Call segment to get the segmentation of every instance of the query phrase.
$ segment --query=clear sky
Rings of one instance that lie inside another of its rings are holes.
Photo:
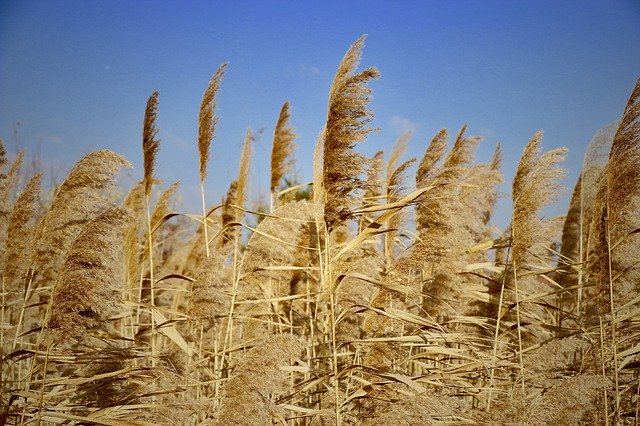
[[[574,185],[586,145],[599,128],[619,118],[640,71],[640,1],[618,1],[374,1],[122,1],[0,0],[0,134],[11,151],[17,122],[21,144],[33,153],[39,148],[44,164],[60,180],[82,155],[104,147],[125,155],[135,166],[134,179],[141,174],[141,131],[145,102],[154,89],[160,92],[158,122],[161,144],[157,174],[167,184],[180,179],[185,210],[198,211],[197,117],[202,93],[220,63],[230,62],[218,96],[219,125],[212,147],[207,190],[210,202],[218,202],[237,173],[241,145],[246,129],[265,129],[256,147],[252,175],[252,195],[268,194],[268,170],[272,133],[282,102],[290,100],[293,124],[299,136],[296,155],[301,179],[310,180],[313,145],[326,116],[327,96],[336,67],[347,49],[362,34],[368,34],[361,67],[377,66],[382,78],[372,83],[374,123],[381,131],[371,135],[358,149],[369,156],[379,149],[387,150],[403,130],[414,130],[407,157],[420,156],[436,130],[447,126],[453,137],[463,123],[469,123],[469,133],[485,136],[476,156],[482,161],[489,159],[496,142],[501,142],[505,152],[504,172],[509,182],[524,146],[536,129],[544,129],[543,148],[569,147],[567,186]]]

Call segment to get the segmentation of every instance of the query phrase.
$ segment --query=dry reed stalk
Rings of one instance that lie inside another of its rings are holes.
[[[234,236],[237,232],[233,227],[236,221],[236,211],[234,207],[237,203],[236,199],[237,195],[237,187],[238,183],[235,179],[230,185],[226,196],[223,201],[222,206],[221,222],[223,231],[219,240],[219,247],[221,248],[225,246],[230,242],[234,240]]]
[[[528,143],[518,165],[512,188],[513,208],[512,231],[512,250],[513,262],[519,267],[530,269],[535,262],[531,255],[534,248],[540,244],[549,246],[549,230],[548,223],[539,217],[539,213],[542,209],[555,201],[562,190],[562,186],[558,182],[565,175],[564,170],[556,165],[564,159],[567,150],[563,148],[552,150],[541,155],[539,145],[543,132],[537,132]]]
[[[421,425],[426,426],[439,425],[448,420],[454,422],[457,420],[462,424],[463,412],[469,407],[462,407],[452,398],[443,397],[436,394],[404,396],[393,402],[390,406],[380,413],[378,413],[372,418],[362,423],[365,426],[385,426],[408,425]],[[465,418],[469,424],[473,423],[473,419]]]
[[[432,189],[421,196],[417,212],[417,230],[420,238],[412,250],[415,255],[402,261],[412,264],[410,266],[421,270],[423,299],[421,307],[425,314],[438,319],[445,320],[462,312],[466,302],[460,298],[464,293],[463,278],[459,273],[463,268],[467,255],[466,251],[474,245],[474,238],[466,227],[465,220],[469,213],[464,207],[462,195],[463,183],[472,162],[474,150],[479,141],[479,137],[466,137],[465,132],[467,127],[465,124],[461,129],[451,150],[447,155],[439,169],[434,170],[435,162],[441,155],[446,143],[446,132],[440,131],[428,148],[419,170],[418,186],[432,185]]]
[[[236,191],[234,199],[235,209],[235,222],[241,222],[244,215],[244,210],[247,197],[249,176],[252,154],[252,145],[257,138],[249,128],[245,135],[244,141],[241,154],[238,174]]]
[[[37,231],[31,271],[34,281],[32,287],[51,285],[56,282],[57,276],[67,251],[86,223],[112,205],[111,196],[116,184],[115,179],[116,175],[122,167],[132,167],[124,157],[107,150],[92,152],[80,160],[72,169],[56,194],[48,211],[38,227]]]
[[[448,133],[446,129],[441,129],[432,139],[425,152],[416,172],[416,188],[426,188],[433,182],[434,176],[438,171],[436,166],[443,156],[446,149],[448,137]],[[418,230],[428,228],[428,218],[430,214],[429,209],[424,205],[419,203],[416,208],[416,225]]]
[[[206,215],[206,206],[204,186],[204,181],[207,174],[207,169],[210,153],[210,145],[215,135],[216,126],[218,122],[218,118],[215,113],[216,103],[216,96],[227,67],[227,63],[223,63],[216,71],[210,80],[206,90],[204,92],[200,108],[199,117],[198,146],[200,166],[200,188],[203,214],[202,218],[206,256],[210,257],[208,230]]]
[[[530,402],[527,410],[523,414],[522,421],[527,424],[536,425],[544,425],[555,424],[559,425],[598,424],[603,424],[605,418],[602,408],[602,404],[598,402],[602,394],[602,390],[610,386],[610,381],[602,376],[584,374],[562,380],[559,384],[547,389],[543,396]]]
[[[383,168],[385,163],[384,158],[384,151],[381,150],[376,152],[370,161],[370,165],[367,171],[367,179],[365,185],[366,189],[363,198],[363,207],[370,207],[378,204],[383,195],[383,187],[382,176]]]
[[[133,218],[129,223],[124,234],[124,258],[126,281],[124,288],[123,299],[132,302],[136,301],[140,303],[141,299],[140,295],[142,284],[142,264],[145,242],[146,241],[141,239],[144,232],[142,228],[141,224],[146,222],[146,214],[144,186],[145,182],[141,180],[131,188],[123,200],[122,207],[130,212]]]
[[[589,281],[596,286],[597,303],[601,322],[605,318],[610,321],[610,337],[607,342],[612,352],[612,359],[607,361],[606,371],[614,375],[615,419],[619,422],[622,409],[630,404],[626,392],[620,390],[620,364],[619,353],[628,347],[638,344],[637,334],[623,340],[620,335],[620,328],[625,324],[618,324],[618,317],[637,315],[638,309],[637,295],[639,289],[640,271],[636,258],[632,253],[637,253],[640,243],[635,234],[640,226],[640,218],[637,213],[640,203],[638,188],[640,184],[640,151],[639,147],[640,135],[640,80],[638,80],[630,97],[612,143],[608,164],[596,197],[593,221],[593,236],[587,266]]]
[[[479,244],[484,240],[488,240],[492,238],[492,234],[490,226],[490,222],[495,205],[498,198],[498,187],[503,181],[503,177],[499,169],[492,164],[478,164],[469,168],[463,179],[460,190],[460,199],[464,213],[461,221],[475,244]]]
[[[386,168],[386,180],[385,184],[386,194],[386,202],[391,203],[396,202],[401,199],[406,186],[406,169],[412,165],[416,160],[412,159],[400,164],[400,159],[405,153],[408,147],[408,142],[412,136],[411,132],[405,132],[397,139],[392,148]],[[401,211],[390,220],[387,226],[389,230],[385,235],[384,244],[385,256],[387,260],[387,266],[391,264],[398,231],[404,226],[404,222],[406,218],[406,211]]]
[[[142,141],[144,170],[145,194],[147,198],[150,198],[152,186],[155,180],[154,176],[156,156],[160,146],[160,141],[157,137],[158,130],[156,126],[156,121],[157,117],[159,92],[154,91],[147,101],[144,117]]]
[[[202,183],[205,180],[210,153],[210,145],[215,135],[216,126],[218,122],[218,118],[215,113],[216,105],[216,97],[223,77],[226,71],[228,63],[223,63],[216,71],[210,80],[202,98],[199,115],[198,145],[200,172],[199,176]]]
[[[16,186],[18,182],[19,174],[25,153],[21,150],[16,157],[7,173],[3,173],[4,165],[8,162],[4,146],[0,145],[0,250],[6,247],[7,239],[7,229],[9,225],[9,219],[13,206],[13,200],[12,193],[16,190]],[[3,268],[0,251],[0,269]]]
[[[2,179],[6,178],[6,174],[2,173],[5,166],[8,162],[6,155],[6,150],[4,145],[4,141],[1,137],[0,140],[0,179]]]
[[[247,191],[252,151],[252,144],[256,138],[249,128],[245,135],[240,161],[238,176],[234,190],[233,203],[230,207],[234,209],[234,222],[230,224],[236,226],[233,230],[233,241],[232,280],[233,284],[230,308],[228,314],[226,331],[222,348],[222,358],[219,365],[224,365],[226,353],[227,349],[233,344],[234,334],[234,321],[233,321],[240,277],[240,245],[241,231],[240,224],[244,215],[245,204],[247,195]],[[229,190],[231,191],[233,187],[233,182]],[[225,228],[223,216],[223,230]]]
[[[365,36],[361,36],[348,50],[337,69],[329,95],[327,119],[314,153],[314,200],[319,201],[324,208],[323,224],[318,220],[318,235],[324,235],[325,244],[321,266],[322,281],[321,288],[329,293],[329,326],[331,339],[333,375],[331,379],[335,398],[336,423],[341,424],[340,405],[341,392],[339,388],[336,330],[336,299],[334,282],[329,261],[332,250],[330,246],[331,233],[345,223],[351,214],[354,192],[362,186],[361,174],[365,171],[366,157],[352,151],[357,143],[362,142],[372,129],[365,127],[373,115],[367,106],[370,99],[371,90],[365,85],[372,79],[379,78],[379,72],[374,68],[368,68],[359,73],[355,72],[361,57]],[[319,168],[322,157],[322,166],[321,173]]]
[[[291,359],[297,358],[304,348],[301,339],[290,334],[273,335],[263,339],[245,354],[238,362],[231,375],[224,385],[220,410],[216,415],[214,424],[219,426],[244,425],[248,426],[272,424],[272,418],[282,418],[282,409],[275,404],[273,397],[287,388],[283,384],[287,375],[279,368],[289,365]]]
[[[70,344],[74,342],[86,340],[88,332],[97,327],[107,331],[107,322],[110,315],[120,306],[123,270],[121,261],[124,233],[124,229],[131,218],[128,212],[120,208],[110,208],[85,226],[70,249],[61,268],[59,278],[54,287],[52,296],[51,313],[46,326],[52,333],[53,341],[57,343]]]
[[[32,247],[36,225],[37,215],[39,208],[40,193],[42,174],[40,173],[32,177],[28,182],[25,188],[16,200],[8,222],[7,241],[3,256],[3,265],[2,274],[5,296],[10,301],[25,291],[28,269],[29,269],[28,254]],[[9,324],[14,324],[14,320],[10,320]]]
[[[562,233],[560,255],[558,259],[558,268],[561,268],[554,277],[556,282],[563,288],[570,288],[577,287],[579,283],[579,273],[582,268],[581,261],[581,224],[582,212],[581,208],[582,190],[582,183],[583,175],[581,174],[576,183],[571,197],[567,214],[565,218]],[[558,326],[562,327],[564,319],[567,315],[563,311],[573,311],[578,290],[577,288],[566,293],[560,293],[558,296]]]
[[[170,246],[166,247],[164,246],[170,243],[171,236],[177,237],[166,222],[174,216],[172,205],[180,184],[179,182],[174,182],[170,187],[160,193],[151,213],[150,224],[154,249],[153,255],[149,253],[149,246],[146,246],[143,255],[143,259],[154,259],[154,268],[153,277],[158,276],[162,270],[161,266],[167,263],[168,254],[172,251]],[[173,297],[172,291],[156,291],[153,299],[155,303],[161,306],[170,306],[172,302],[165,299]],[[146,299],[144,291],[142,300]],[[150,237],[146,236],[147,240]]]
[[[223,317],[229,312],[231,299],[230,294],[232,286],[230,272],[230,268],[225,264],[226,256],[224,252],[217,251],[209,257],[205,258],[195,276],[187,309],[187,313],[192,320],[204,324],[205,331],[214,325],[216,318]]]
[[[391,174],[387,178],[386,199],[387,203],[397,203],[405,196],[406,186],[406,177],[407,169],[415,163],[416,159],[413,158],[404,162],[393,169],[387,171]],[[385,257],[387,260],[387,266],[390,266],[395,256],[394,249],[398,241],[396,241],[399,234],[402,230],[406,228],[407,212],[403,209],[391,218],[386,226],[388,230],[385,234]]]
[[[404,132],[395,142],[390,153],[389,158],[387,162],[386,169],[386,180],[387,178],[386,186],[389,187],[389,180],[393,174],[395,170],[399,167],[400,159],[406,152],[408,148],[408,143],[412,136],[412,132]]]
[[[151,215],[151,226],[153,234],[155,234],[163,223],[172,215],[173,211],[171,206],[174,198],[180,186],[180,182],[175,182],[171,185],[159,195]]]
[[[276,206],[275,194],[283,176],[293,168],[293,160],[291,157],[295,148],[295,142],[296,136],[293,129],[290,124],[290,108],[288,100],[282,106],[274,132],[271,159],[271,176],[270,180],[271,202],[271,210],[273,211]]]
[[[155,179],[154,175],[156,156],[160,146],[160,141],[157,137],[158,130],[156,124],[159,92],[154,91],[147,101],[144,117],[143,126],[142,142],[144,173],[145,200],[147,229],[147,242],[149,273],[149,294],[151,310],[155,305],[155,284],[153,250],[154,244],[151,219],[151,192]],[[152,366],[156,367],[156,325],[152,314],[151,316],[151,342],[152,352],[151,357]],[[144,287],[144,280],[141,286],[141,294]]]
[[[446,144],[447,131],[440,131],[434,138],[427,149],[419,167],[416,177],[416,187],[436,186],[433,190],[423,196],[426,200],[420,203],[417,210],[417,229],[421,236],[432,233],[450,230],[454,224],[446,222],[450,215],[448,210],[452,209],[457,202],[456,195],[459,191],[461,182],[473,158],[473,152],[480,138],[475,137],[466,137],[465,134],[467,126],[465,125],[461,129],[451,150],[447,155],[439,169],[434,169],[438,159],[442,157]]]
[[[296,255],[303,255],[307,251],[309,256],[318,257],[311,247],[298,244],[307,226],[315,221],[315,205],[307,200],[285,204],[276,210],[273,215],[265,218],[256,228],[249,241],[241,262],[237,301],[253,301],[241,306],[238,312],[242,319],[239,323],[242,327],[245,342],[260,337],[270,330],[269,324],[265,323],[265,317],[273,324],[282,324],[286,328],[291,328],[287,321],[290,313],[285,310],[288,304],[277,299],[292,295],[291,285],[295,270]],[[261,300],[265,302],[254,303]]]
[[[590,142],[585,153],[582,167],[581,178],[580,205],[580,252],[579,256],[581,267],[578,271],[578,282],[580,286],[577,292],[577,305],[576,309],[581,324],[585,318],[590,320],[594,326],[598,323],[597,318],[598,314],[597,291],[590,287],[585,287],[586,267],[588,263],[589,252],[595,232],[595,225],[593,221],[595,202],[598,189],[601,185],[612,144],[619,122],[614,122],[600,129],[594,136]]]
[[[637,250],[638,240],[633,234],[640,225],[636,207],[640,205],[638,188],[640,184],[640,150],[637,145],[640,140],[640,79],[629,99],[612,144],[607,167],[596,198],[596,206],[593,220],[595,226],[589,264],[589,273],[591,282],[596,285],[600,315],[613,314],[638,294],[638,268],[634,257],[629,255]],[[633,310],[633,306],[626,306],[626,310]]]
[[[520,277],[525,271],[535,270],[537,262],[535,252],[538,246],[549,247],[550,222],[540,218],[539,213],[542,208],[552,203],[561,191],[561,187],[558,182],[564,175],[564,171],[557,164],[563,160],[566,154],[566,149],[562,148],[553,150],[541,155],[539,145],[543,132],[537,132],[531,139],[525,148],[517,168],[512,189],[513,208],[511,230],[511,270],[508,277],[512,277],[514,292],[512,303],[515,303],[518,348],[520,366],[521,370],[522,390],[525,390],[524,367],[522,356],[523,342],[521,322],[522,314],[521,297],[518,284],[521,280],[521,287],[524,282]]]
[[[19,174],[24,158],[24,151],[19,151],[7,173],[0,173],[0,213],[7,215],[11,207],[9,203],[11,198],[11,194],[15,189],[18,180]],[[8,163],[4,147],[1,147],[2,151],[0,157],[1,159],[0,172],[4,170],[4,165]]]
[[[329,95],[329,103],[323,141],[323,150],[324,154],[322,171],[325,200],[324,218],[328,230],[332,230],[345,221],[351,212],[352,193],[363,184],[359,176],[365,171],[366,157],[353,152],[356,143],[361,142],[372,129],[364,127],[372,118],[372,113],[367,107],[370,97],[371,90],[365,86],[369,80],[379,78],[379,72],[374,68],[368,68],[360,73],[355,72],[361,57],[365,36],[361,36],[348,50],[337,69]]]
[[[313,200],[315,205],[320,206],[317,219],[316,217],[316,227],[319,231],[322,227],[321,225],[324,221],[325,204],[324,201],[326,197],[325,193],[323,169],[324,163],[324,142],[326,131],[326,126],[324,126],[316,139],[313,156]]]
[[[383,193],[384,187],[382,179],[383,179],[383,169],[385,164],[384,157],[384,151],[380,150],[375,153],[373,157],[369,161],[369,166],[367,170],[367,177],[364,183],[364,195],[363,193],[361,208],[365,208],[372,207],[380,203],[383,197]],[[374,220],[376,215],[375,213],[365,213],[361,215],[359,222],[358,231],[360,232]]]

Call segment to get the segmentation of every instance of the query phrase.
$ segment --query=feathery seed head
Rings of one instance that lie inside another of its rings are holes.
[[[352,151],[356,143],[361,142],[372,129],[364,127],[372,118],[372,113],[367,107],[370,98],[371,90],[365,86],[368,81],[379,77],[379,72],[373,67],[356,74],[356,69],[360,60],[365,37],[361,36],[347,51],[338,68],[330,91],[328,112],[324,134],[323,145],[324,158],[323,163],[323,182],[325,198],[325,207],[324,218],[328,229],[333,229],[346,220],[350,214],[352,193],[363,184],[359,177],[365,169],[367,158]]]
[[[46,327],[54,333],[54,340],[59,342],[66,339],[79,340],[84,338],[86,332],[97,326],[105,328],[108,317],[120,303],[123,271],[121,269],[121,260],[124,228],[131,218],[130,213],[117,206],[106,211],[85,226],[69,251],[60,271],[60,276],[54,287],[51,306],[51,313]]]
[[[215,113],[216,103],[216,96],[218,91],[223,77],[227,67],[227,63],[223,63],[217,70],[210,80],[208,86],[203,95],[199,115],[199,125],[198,142],[200,165],[200,182],[204,181],[207,173],[207,168],[210,152],[210,146],[215,134],[215,129],[218,122],[218,118]]]
[[[143,130],[143,146],[144,168],[145,194],[149,198],[154,179],[154,173],[156,156],[159,149],[160,142],[157,138],[158,129],[156,127],[156,120],[157,116],[159,92],[154,91],[147,101],[147,105],[145,111]]]
[[[282,177],[292,168],[293,164],[291,156],[295,147],[295,140],[296,136],[289,122],[290,118],[290,109],[288,101],[283,104],[274,132],[271,160],[271,184],[270,186],[271,192],[275,192],[279,184]]]

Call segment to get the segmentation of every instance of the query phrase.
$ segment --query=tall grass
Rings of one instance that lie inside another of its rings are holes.
[[[315,148],[312,192],[291,177],[295,136],[289,102],[284,103],[274,127],[269,213],[248,210],[247,190],[254,133],[246,131],[238,174],[221,205],[206,205],[208,158],[217,123],[216,98],[227,64],[216,70],[203,96],[198,123],[202,211],[192,214],[175,210],[176,183],[161,191],[154,170],[159,141],[157,91],[149,97],[143,123],[144,179],[120,196],[115,184],[118,171],[130,163],[110,150],[91,153],[75,166],[48,204],[41,195],[41,175],[21,176],[22,153],[11,162],[0,144],[0,256],[2,276],[0,347],[0,424],[86,424],[119,425],[180,424],[238,425],[555,424],[638,424],[640,350],[638,278],[640,84],[638,80],[620,122],[600,132],[589,150],[565,218],[546,218],[543,211],[561,192],[563,148],[541,152],[539,132],[526,145],[513,182],[511,226],[501,231],[491,223],[502,177],[500,146],[486,165],[473,159],[480,140],[462,127],[449,149],[447,129],[439,131],[416,158],[404,159],[410,134],[400,136],[386,162],[381,151],[369,160],[355,150],[372,130],[369,81],[380,76],[375,67],[357,71],[365,43],[362,36],[352,45],[339,64],[329,95],[327,116]]]

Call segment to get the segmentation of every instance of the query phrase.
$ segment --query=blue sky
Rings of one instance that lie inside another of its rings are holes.
[[[28,151],[35,152],[38,146],[45,165],[60,180],[82,155],[104,147],[125,155],[135,166],[131,179],[141,176],[141,122],[146,101],[154,89],[160,92],[158,123],[161,144],[157,174],[167,184],[180,179],[184,210],[198,211],[197,116],[202,93],[220,63],[230,62],[218,96],[219,125],[212,147],[206,196],[211,203],[219,201],[237,172],[240,149],[246,129],[265,130],[256,146],[252,172],[252,195],[268,194],[268,166],[272,133],[282,102],[290,100],[293,124],[299,136],[296,155],[301,179],[310,180],[313,145],[326,116],[327,96],[336,67],[347,49],[362,34],[368,34],[361,67],[378,66],[382,78],[372,83],[375,119],[372,125],[381,128],[357,149],[366,154],[389,148],[403,130],[414,130],[407,157],[421,156],[432,135],[445,126],[453,136],[464,123],[469,123],[469,133],[485,136],[476,156],[481,161],[489,159],[496,142],[501,142],[505,152],[504,174],[510,180],[524,145],[538,128],[544,130],[543,148],[569,147],[567,186],[576,181],[585,147],[599,128],[619,118],[640,71],[640,2],[636,1],[296,1],[58,1],[0,1],[0,135],[12,151],[15,125],[20,122],[19,138]],[[506,199],[500,207],[503,215],[509,205]]]

